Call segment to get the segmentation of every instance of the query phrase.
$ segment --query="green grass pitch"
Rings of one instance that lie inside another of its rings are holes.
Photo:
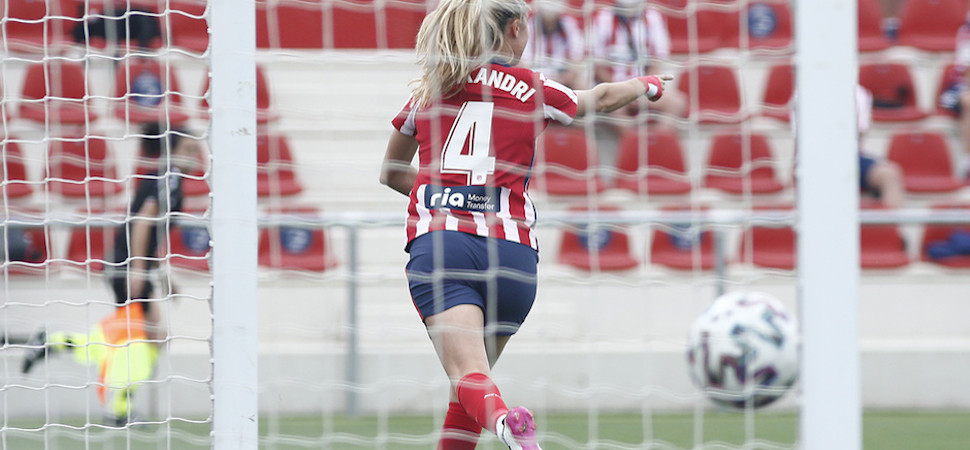
[[[761,413],[754,415],[709,411],[701,417],[690,414],[657,414],[647,417],[637,414],[610,413],[591,416],[584,414],[537,414],[544,450],[575,449],[795,449],[797,444],[798,416],[792,413]],[[354,417],[274,417],[267,414],[260,421],[261,449],[298,449],[307,448],[341,450],[362,449],[433,449],[437,428],[430,416]],[[96,426],[83,427],[83,421],[65,426],[49,426],[41,430],[42,423],[20,423],[12,418],[0,432],[0,447],[19,450],[46,449],[208,449],[211,445],[209,424],[190,424],[176,420],[161,424],[138,425],[131,430],[106,429]],[[970,411],[952,412],[872,412],[863,415],[864,450],[970,450]],[[482,436],[478,449],[493,450],[502,448],[492,436]],[[19,431],[11,428],[35,428],[31,431]]]

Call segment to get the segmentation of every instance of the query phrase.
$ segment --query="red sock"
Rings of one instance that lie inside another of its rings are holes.
[[[476,446],[482,428],[475,419],[468,415],[464,408],[458,402],[451,402],[443,424],[441,437],[436,450],[474,450]]]
[[[468,415],[476,420],[480,426],[495,434],[495,423],[500,416],[508,412],[508,408],[502,398],[498,388],[488,376],[482,373],[470,373],[462,378],[457,384],[456,392],[460,405],[464,408]]]

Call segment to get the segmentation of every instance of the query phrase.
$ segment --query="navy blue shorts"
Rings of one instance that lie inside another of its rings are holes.
[[[535,300],[538,253],[531,247],[502,239],[481,237],[458,231],[436,231],[421,235],[410,243],[410,259],[406,269],[411,295],[415,306],[423,320],[430,316],[461,304],[479,305],[485,316],[486,334],[513,335],[525,320]],[[492,246],[496,265],[489,265],[489,246]],[[441,246],[437,256],[434,249],[437,245]]]

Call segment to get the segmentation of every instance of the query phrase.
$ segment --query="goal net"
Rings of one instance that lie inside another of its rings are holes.
[[[623,74],[671,73],[663,104],[632,108],[546,128],[538,141],[528,189],[537,213],[536,235],[540,250],[536,304],[494,368],[493,377],[507,402],[534,410],[543,448],[802,448],[806,399],[800,382],[768,407],[719,408],[690,380],[688,333],[694,320],[724,292],[761,291],[777,298],[796,317],[806,310],[803,294],[827,257],[799,247],[798,241],[826,219],[806,219],[797,183],[804,183],[791,116],[796,82],[796,5],[786,1],[653,1],[533,0],[530,44],[522,63],[579,90]],[[212,189],[218,152],[212,136],[234,130],[212,130],[214,63],[238,56],[211,46],[214,3],[201,0],[0,0],[3,96],[0,213],[1,448],[207,448],[214,443],[214,392],[213,321],[212,297],[221,289],[210,264],[231,242],[209,241],[218,200],[234,193]],[[257,218],[258,239],[242,244],[257,251],[258,346],[237,349],[258,362],[258,397],[258,448],[427,448],[436,446],[449,401],[449,384],[408,293],[404,226],[408,200],[378,182],[392,120],[409,98],[408,82],[417,77],[415,34],[435,0],[255,0],[255,144]],[[954,119],[935,112],[937,89],[955,50],[922,48],[882,30],[905,11],[870,11],[859,1],[860,84],[871,93],[872,122],[859,147],[877,161],[894,160],[908,177],[905,143],[941,142],[951,185],[935,192],[905,184],[901,205],[863,198],[862,231],[827,237],[862,249],[858,303],[863,405],[868,408],[967,409],[970,402],[945,375],[970,367],[965,302],[958,302],[969,255],[929,253],[967,230],[959,137]],[[882,83],[898,70],[910,71],[909,88]],[[502,448],[486,431],[477,448]],[[864,40],[865,20],[877,22],[877,33]],[[894,373],[914,383],[902,387],[892,381]],[[132,292],[131,286],[152,286],[149,295]]]

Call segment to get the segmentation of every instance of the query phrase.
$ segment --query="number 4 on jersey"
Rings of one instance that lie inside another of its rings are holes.
[[[468,179],[467,185],[485,185],[488,175],[495,173],[495,157],[490,155],[490,149],[493,103],[485,102],[469,101],[464,103],[457,116],[442,150],[441,167],[441,173],[449,173],[466,174]]]

